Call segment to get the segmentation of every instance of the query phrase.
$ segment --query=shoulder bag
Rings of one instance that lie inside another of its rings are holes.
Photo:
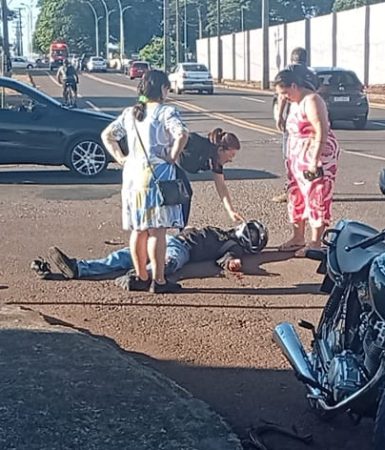
[[[184,183],[182,179],[168,180],[159,180],[155,173],[137,127],[136,121],[134,118],[134,125],[137,136],[146,158],[154,179],[157,188],[160,194],[161,198],[161,202],[160,206],[171,206],[185,203],[189,201],[189,195],[186,188]]]

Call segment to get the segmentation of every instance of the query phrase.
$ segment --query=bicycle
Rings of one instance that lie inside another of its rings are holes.
[[[69,107],[75,107],[76,105],[76,98],[74,89],[71,83],[66,82],[64,92],[63,94],[64,104]]]

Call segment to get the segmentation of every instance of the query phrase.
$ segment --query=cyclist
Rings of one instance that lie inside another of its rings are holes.
[[[68,86],[72,87],[75,97],[75,106],[77,99],[77,85],[79,81],[78,75],[75,68],[69,61],[70,60],[65,59],[62,66],[58,70],[57,75],[57,79],[59,83],[63,85],[63,97],[66,102],[67,98],[66,91]]]

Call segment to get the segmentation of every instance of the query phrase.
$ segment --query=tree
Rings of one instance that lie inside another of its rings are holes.
[[[153,36],[150,42],[139,51],[139,55],[140,59],[147,61],[153,66],[158,67],[163,67],[163,46],[164,48],[163,38],[158,36]]]
[[[363,6],[366,5],[374,4],[383,2],[383,0],[335,0],[333,7],[333,11],[337,12]]]

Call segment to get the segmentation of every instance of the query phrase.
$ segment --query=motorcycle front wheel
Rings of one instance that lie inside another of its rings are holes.
[[[373,450],[381,450],[385,449],[385,389],[382,393],[381,398],[379,402],[375,421],[374,436],[374,445]]]

